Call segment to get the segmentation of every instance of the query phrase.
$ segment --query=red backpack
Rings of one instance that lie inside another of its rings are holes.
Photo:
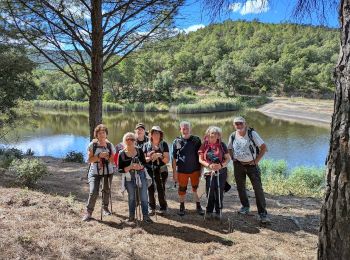
[[[118,161],[120,150],[121,152],[124,148],[124,144],[122,143],[120,143],[115,146],[116,151],[114,157],[114,162],[116,166],[117,168],[118,166]]]

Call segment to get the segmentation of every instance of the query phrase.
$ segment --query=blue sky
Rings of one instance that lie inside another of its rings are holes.
[[[248,20],[258,19],[262,22],[273,23],[281,23],[288,22],[306,24],[320,25],[320,21],[315,16],[311,18],[305,18],[302,20],[298,20],[292,16],[293,9],[297,0],[279,0],[267,1],[267,4],[263,5],[261,0],[249,0],[244,2],[231,5],[229,10],[216,19],[215,22],[220,22],[228,19],[237,20],[241,19]],[[185,5],[180,10],[179,14],[176,20],[176,27],[189,31],[193,31],[211,23],[212,21],[208,14],[208,10],[203,8],[203,0],[186,0]],[[331,27],[339,27],[336,10],[330,10],[327,14],[327,21],[324,25]]]

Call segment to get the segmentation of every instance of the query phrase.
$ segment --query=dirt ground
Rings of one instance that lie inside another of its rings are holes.
[[[329,128],[333,111],[333,100],[318,100],[314,99],[294,98],[272,98],[272,102],[265,104],[257,110],[271,117],[284,120],[293,121],[297,121],[300,123],[316,125],[323,126]]]
[[[203,217],[196,215],[194,203],[186,203],[187,215],[183,217],[177,215],[178,206],[177,193],[169,177],[167,188],[167,198],[169,205],[169,212],[164,216],[152,217],[155,222],[151,224],[140,224],[128,223],[127,194],[123,197],[119,191],[120,181],[118,175],[113,182],[113,215],[100,220],[100,199],[93,214],[95,220],[85,223],[81,219],[88,194],[88,185],[81,178],[86,172],[86,164],[65,163],[58,159],[42,157],[49,167],[51,174],[40,181],[35,189],[22,189],[15,185],[12,178],[3,172],[0,172],[0,259],[312,259],[316,259],[320,201],[312,198],[300,198],[292,196],[273,196],[266,193],[268,209],[272,222],[269,226],[263,227],[258,224],[255,210],[252,216],[238,216],[239,201],[234,187],[226,194],[224,200],[223,223],[213,220],[204,222]],[[252,209],[256,210],[253,192],[249,192]],[[233,232],[228,232],[229,224],[228,218],[232,222]],[[205,205],[205,195],[202,195],[202,205]],[[187,200],[192,201],[189,194]]]

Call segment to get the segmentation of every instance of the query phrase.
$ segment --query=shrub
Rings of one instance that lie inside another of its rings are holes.
[[[284,160],[270,160],[266,159],[268,160],[262,160],[259,165],[260,168],[262,173],[263,173],[263,176],[279,176],[286,177],[288,174],[288,169],[287,162]]]
[[[324,169],[320,168],[310,167],[300,166],[302,167],[297,167],[293,169],[290,176],[289,177],[290,182],[298,183],[298,184],[302,185],[311,190],[318,190],[324,187],[325,183],[325,174]]]
[[[29,149],[27,149],[26,153],[25,151],[25,156],[34,156],[35,153],[34,152],[30,147]]]
[[[3,168],[8,168],[13,160],[18,159],[22,159],[23,157],[23,153],[21,150],[14,148],[6,149],[2,148],[4,149],[0,149],[0,167]]]
[[[33,159],[26,158],[22,159],[17,159],[13,160],[9,168],[10,173],[13,174],[20,183],[27,186],[31,186],[36,183],[39,179],[48,174],[47,166],[40,160],[38,159]]]
[[[72,151],[68,152],[63,160],[63,161],[67,162],[71,162],[84,163],[84,157],[83,153],[79,152]]]

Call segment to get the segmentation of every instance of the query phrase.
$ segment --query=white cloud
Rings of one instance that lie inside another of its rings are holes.
[[[187,28],[181,30],[186,33],[197,31],[199,29],[201,29],[205,27],[205,25],[203,24],[194,24],[196,25],[192,25]]]
[[[267,0],[249,0],[244,3],[245,4],[239,3],[234,3],[230,5],[229,9],[233,12],[238,12],[242,15],[253,14],[263,13],[269,11],[270,9],[270,7]]]
[[[237,11],[241,10],[242,6],[242,3],[234,3],[230,5],[229,8],[232,12],[239,12]]]

